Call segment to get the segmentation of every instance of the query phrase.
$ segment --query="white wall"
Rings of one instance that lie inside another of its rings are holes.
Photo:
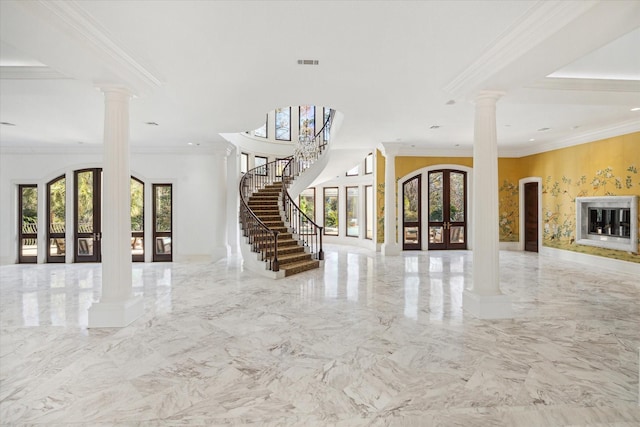
[[[210,259],[218,256],[221,245],[226,247],[226,233],[220,233],[220,224],[226,225],[226,208],[216,205],[215,200],[221,191],[226,194],[227,186],[224,180],[226,174],[220,174],[219,166],[223,160],[218,156],[225,156],[224,149],[212,153],[195,146],[192,150],[141,152],[134,152],[131,156],[131,174],[145,183],[145,227],[148,243],[151,230],[151,183],[173,183],[173,240],[174,261],[201,258]],[[22,184],[38,184],[39,194],[39,229],[45,231],[45,195],[47,182],[56,177],[82,168],[102,167],[102,154],[99,148],[51,153],[22,151],[5,149],[0,154],[0,264],[9,264],[17,262],[17,185]],[[40,251],[39,262],[44,262],[44,251]],[[151,252],[149,246],[145,252],[149,261]]]

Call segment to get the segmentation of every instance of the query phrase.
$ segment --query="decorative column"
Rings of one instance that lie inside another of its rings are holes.
[[[133,296],[132,287],[132,279],[130,197],[129,109],[130,92],[121,87],[107,86],[100,87],[105,97],[105,111],[103,153],[103,217],[101,246],[102,250],[102,294],[99,302],[92,305],[89,309],[88,327],[92,328],[105,327],[122,327],[126,326],[142,315],[144,310],[142,298]]]
[[[496,103],[503,93],[486,91],[479,94],[475,101],[475,116],[473,162],[473,277],[472,286],[463,292],[463,309],[480,319],[512,318],[510,298],[501,293],[499,283],[499,226],[498,203],[498,167],[496,121]]]
[[[227,241],[228,232],[227,215],[228,206],[227,205],[227,192],[237,190],[229,187],[227,179],[227,157],[229,156],[231,147],[225,146],[216,149],[213,156],[214,162],[212,169],[213,188],[215,189],[212,194],[214,207],[216,207],[211,214],[214,235],[212,237],[213,246],[212,251],[212,261],[216,261],[223,258],[227,257],[230,251],[230,247]]]
[[[228,189],[226,197],[226,201],[227,243],[229,247],[229,253],[234,254],[239,253],[239,220],[238,216],[239,208],[239,191],[238,189],[240,177],[240,168],[241,154],[238,148],[230,143],[227,148],[227,158],[226,162],[227,168],[226,178],[228,185]]]
[[[396,213],[397,185],[395,175],[395,159],[397,152],[397,148],[382,144],[382,153],[385,158],[385,177],[384,236],[385,241],[380,250],[384,256],[400,255],[400,249],[397,240],[397,217]]]

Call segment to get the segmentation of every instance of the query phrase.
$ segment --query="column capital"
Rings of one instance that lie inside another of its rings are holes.
[[[380,150],[384,157],[388,159],[391,156],[397,156],[400,150],[400,147],[395,143],[385,142],[381,142],[383,143],[378,144],[378,149]]]
[[[507,93],[502,91],[488,90],[484,90],[477,93],[474,99],[474,104],[485,104],[489,103],[494,104],[502,97]]]
[[[96,83],[95,87],[103,93],[105,94],[105,96],[110,94],[119,95],[122,97],[132,98],[136,96],[129,88],[123,85],[110,83]]]

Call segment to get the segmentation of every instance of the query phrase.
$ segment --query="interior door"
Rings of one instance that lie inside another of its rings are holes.
[[[448,170],[430,171],[428,175],[429,213],[429,243],[428,247],[430,250],[467,249],[466,202],[466,171]]]
[[[421,233],[420,229],[421,215],[420,209],[421,203],[421,176],[419,175],[404,182],[402,189],[403,211],[402,221],[403,227],[402,231],[403,241],[403,250],[421,250]]]
[[[75,248],[74,261],[78,263],[83,262],[101,262],[101,169],[87,169],[75,171],[74,176],[75,180],[74,191],[75,208],[74,213],[75,243]]]
[[[525,219],[524,217],[525,226],[524,235],[525,251],[538,252],[538,182],[524,183],[524,207]]]

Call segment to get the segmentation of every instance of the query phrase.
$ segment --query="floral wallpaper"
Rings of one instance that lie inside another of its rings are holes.
[[[626,252],[575,244],[576,224],[575,197],[598,196],[611,196],[633,194],[634,190],[640,189],[640,178],[636,164],[631,164],[626,169],[618,171],[611,167],[595,170],[591,176],[568,177],[564,175],[558,180],[554,180],[550,175],[544,179],[542,188],[543,198],[543,242],[545,246],[636,262],[640,262],[640,256],[636,254],[630,254]],[[640,236],[634,236],[640,241]]]
[[[502,242],[515,242],[519,241],[519,196],[519,192],[518,183],[505,179],[499,189],[499,240]]]

